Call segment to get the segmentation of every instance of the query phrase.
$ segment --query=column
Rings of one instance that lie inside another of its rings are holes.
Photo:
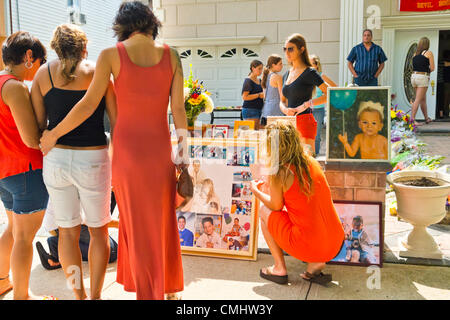
[[[352,75],[348,69],[346,59],[352,48],[354,46],[362,41],[363,22],[364,14],[364,1],[360,0],[341,0],[340,30],[340,53],[339,76],[339,85],[343,86],[352,82]]]
[[[395,56],[394,58],[395,50],[395,29],[391,28],[383,28],[382,35],[383,42],[382,47],[388,59],[385,64],[385,67],[381,74],[380,78],[379,85],[388,86],[392,86],[394,73],[394,62]]]

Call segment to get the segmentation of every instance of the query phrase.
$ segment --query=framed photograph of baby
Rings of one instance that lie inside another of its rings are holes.
[[[251,173],[246,163],[256,163],[258,152],[258,142],[235,139],[204,139],[200,141],[189,137],[187,141],[189,148],[190,154],[202,151],[202,157],[190,157],[187,171],[193,182],[194,190],[192,198],[186,199],[178,209],[177,214],[181,248],[183,254],[247,260],[256,260],[258,231],[256,199],[250,190]],[[228,150],[235,150],[238,156],[237,165],[229,165]],[[240,225],[236,219],[235,232],[228,231],[234,224],[234,216],[239,216]],[[173,154],[177,154],[177,141],[172,139]],[[245,160],[245,155],[249,155],[249,159]]]
[[[341,201],[335,200],[334,204],[342,224],[345,235],[345,239],[339,252],[335,258],[328,263],[331,264],[340,264],[358,266],[363,266],[376,265],[382,268],[383,253],[382,220],[382,202],[369,202]]]
[[[329,120],[327,127],[327,142],[326,157],[327,161],[347,161],[370,162],[390,162],[390,87],[334,87],[329,89],[327,97],[327,108]]]

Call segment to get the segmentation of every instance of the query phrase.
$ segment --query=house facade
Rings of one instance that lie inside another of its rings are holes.
[[[287,37],[293,33],[302,33],[307,40],[309,53],[318,55],[321,60],[324,73],[342,86],[350,84],[352,80],[346,64],[346,57],[353,46],[361,42],[363,29],[368,28],[373,30],[374,42],[382,46],[389,59],[386,63],[379,82],[383,85],[392,86],[392,91],[396,96],[396,102],[402,109],[409,110],[412,96],[412,89],[409,84],[411,52],[421,36],[428,36],[431,41],[431,49],[436,57],[437,65],[442,63],[442,55],[445,48],[450,48],[450,10],[422,12],[408,12],[400,11],[400,1],[427,2],[424,0],[227,0],[153,0],[151,5],[163,23],[161,39],[165,42],[177,48],[181,56],[186,73],[191,63],[196,77],[202,79],[213,94],[216,106],[241,105],[241,84],[248,73],[251,60],[256,59],[266,63],[268,56],[273,53],[283,56],[282,48]],[[433,72],[428,107],[433,119],[441,93],[438,89],[438,72]]]

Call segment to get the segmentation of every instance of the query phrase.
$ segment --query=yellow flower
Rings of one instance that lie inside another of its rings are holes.
[[[391,111],[391,118],[396,118],[396,112],[392,110]]]

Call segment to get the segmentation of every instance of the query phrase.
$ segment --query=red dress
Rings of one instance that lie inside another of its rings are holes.
[[[159,63],[151,67],[139,67],[131,61],[123,44],[118,42],[117,46],[120,57],[120,72],[114,84],[117,98],[118,115],[113,138],[112,181],[120,215],[117,275],[117,282],[124,285],[126,291],[136,292],[138,299],[164,299],[164,293],[175,293],[183,290],[183,275],[180,244],[175,211],[176,183],[175,166],[171,158],[171,144],[167,118],[167,111],[173,74],[170,58],[170,48],[165,44],[163,58]]]
[[[314,159],[310,157],[310,163],[309,167],[311,176],[313,183],[313,194],[308,198],[302,191],[296,176],[290,189],[284,193],[285,206],[288,211],[275,211],[270,214],[268,222],[268,227],[269,231],[279,246],[290,255],[304,262],[327,262],[335,258],[339,252],[344,240],[344,231],[338,215],[332,201],[330,189],[319,163]],[[290,168],[294,172],[295,168]]]

